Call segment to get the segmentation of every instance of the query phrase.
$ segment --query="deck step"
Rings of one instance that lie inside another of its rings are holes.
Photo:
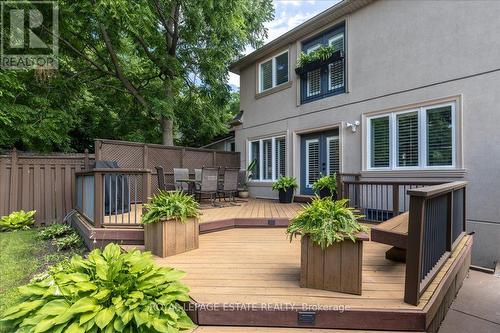
[[[315,196],[309,195],[295,195],[294,198],[294,202],[299,203],[310,203],[314,197]]]
[[[326,329],[300,328],[281,328],[259,327],[247,327],[225,326],[199,326],[191,331],[193,333],[286,333],[353,333],[360,332],[369,333],[408,333],[411,331],[383,331],[361,330],[348,330]],[[418,332],[412,331],[412,333],[420,333]]]

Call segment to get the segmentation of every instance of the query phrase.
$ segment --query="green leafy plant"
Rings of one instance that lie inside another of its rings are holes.
[[[38,232],[37,238],[45,240],[58,238],[68,234],[74,231],[69,225],[65,224],[59,224],[55,223],[40,229],[39,234]]]
[[[248,165],[247,170],[247,181],[250,181],[252,178],[253,180],[254,173],[256,172],[257,164],[257,159],[255,159]]]
[[[45,274],[31,281],[28,285],[20,287],[21,299],[17,304],[9,308],[3,315],[2,321],[11,326],[13,332],[44,332],[59,333],[90,332],[94,333],[105,332],[177,332],[181,329],[190,329],[193,325],[180,303],[189,301],[188,288],[178,281],[186,273],[170,268],[159,267],[155,265],[149,252],[143,253],[137,250],[122,254],[119,245],[109,243],[103,251],[97,249],[92,251],[86,260],[78,255],[53,267]]]
[[[286,191],[288,189],[294,189],[298,187],[297,183],[296,178],[284,176],[281,176],[272,186],[272,190],[279,191],[277,190],[282,190]]]
[[[324,249],[336,242],[340,242],[347,238],[355,241],[357,233],[369,230],[366,227],[358,223],[358,219],[364,217],[354,213],[354,209],[347,206],[349,200],[345,199],[335,201],[330,198],[325,198],[321,199],[316,196],[311,203],[305,206],[303,211],[291,221],[286,231],[289,236],[291,241],[293,237],[298,235],[309,236],[313,242],[320,246]]]
[[[83,242],[81,238],[76,232],[73,232],[60,238],[57,238],[52,241],[52,243],[57,249],[59,251],[78,248],[82,246]]]
[[[321,45],[318,49],[317,49],[308,54],[304,52],[301,52],[297,61],[297,68],[303,67],[307,64],[313,63],[319,61],[324,61],[331,57],[333,53],[337,51],[334,46]]]
[[[328,189],[332,194],[336,192],[337,188],[337,180],[335,172],[333,175],[329,175],[323,176],[318,179],[313,183],[312,188],[314,191],[318,191],[324,189]]]
[[[143,214],[141,222],[143,224],[155,223],[161,220],[178,220],[184,222],[189,218],[194,218],[198,216],[198,204],[192,196],[179,191],[171,192],[160,191],[161,192],[153,196],[150,203],[145,205],[146,212]]]
[[[3,216],[0,220],[0,231],[12,231],[22,229],[29,229],[29,227],[35,223],[34,216],[36,212],[35,210],[26,212],[23,210],[13,212],[7,216]]]

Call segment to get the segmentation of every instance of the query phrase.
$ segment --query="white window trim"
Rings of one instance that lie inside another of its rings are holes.
[[[421,107],[375,115],[366,117],[367,121],[367,132],[365,140],[366,150],[367,171],[387,171],[396,170],[407,171],[416,170],[448,170],[457,168],[457,149],[456,144],[457,130],[457,115],[456,102],[446,102],[441,104],[426,105]],[[427,166],[427,110],[434,109],[447,106],[451,106],[452,144],[452,164],[441,166]],[[397,166],[397,135],[396,131],[397,127],[397,115],[403,114],[413,112],[418,112],[419,130],[419,145],[418,149],[419,157],[419,166],[402,167]],[[389,167],[372,167],[371,152],[371,119],[389,117]]]
[[[310,139],[306,140],[305,144],[306,148],[306,159],[305,163],[306,169],[305,177],[306,175],[305,184],[306,188],[310,188],[313,186],[312,185],[309,180],[309,143],[318,143],[318,147],[319,145],[319,139],[317,138],[313,138],[315,139]],[[318,149],[319,150],[319,146]],[[319,151],[318,152],[319,155]]]
[[[344,71],[342,73],[342,84],[337,87],[333,88],[331,84],[331,68],[332,64],[329,64],[328,69],[328,90],[338,89],[344,87],[345,85],[345,68],[344,66]],[[330,46],[334,43],[333,42],[341,38],[343,39],[343,42],[342,47],[345,51],[345,43],[344,34],[343,32],[331,37],[328,41],[328,45]]]
[[[278,85],[276,83],[277,78],[276,77],[276,58],[290,51],[286,50],[282,52],[266,59],[258,64],[258,79],[259,85],[258,83],[259,93],[261,93],[270,90],[276,87],[282,86],[290,81],[290,71],[289,73],[290,65],[290,61],[288,61],[287,71],[288,73],[288,77],[287,81],[282,83]],[[264,89],[263,88],[262,72],[261,65],[269,61],[270,60],[272,60],[271,70],[272,72],[272,85],[270,88]]]
[[[259,179],[252,179],[251,182],[273,182],[277,180],[277,174],[280,172],[277,170],[276,155],[276,150],[278,146],[276,143],[276,139],[285,139],[285,159],[287,155],[286,151],[288,147],[288,143],[285,135],[280,135],[272,137],[265,137],[257,139],[248,140],[248,156],[247,169],[252,160],[252,143],[259,142]],[[264,145],[263,142],[267,140],[272,140],[272,150],[271,154],[272,162],[272,179],[264,179],[264,153],[263,149]],[[286,159],[285,164],[286,166]],[[286,173],[286,167],[285,170]]]
[[[330,175],[330,171],[331,167],[330,162],[330,142],[334,140],[339,140],[339,136],[337,135],[331,135],[333,136],[328,136],[326,139],[326,162],[326,174],[329,175]],[[339,153],[340,155],[340,152]]]

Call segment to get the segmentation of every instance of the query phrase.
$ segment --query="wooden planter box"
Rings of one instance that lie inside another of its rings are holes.
[[[359,234],[356,242],[347,239],[322,250],[320,246],[313,243],[311,239],[307,236],[302,236],[301,243],[301,262],[300,287],[326,290],[361,295],[362,287],[362,269],[363,241],[368,239],[367,234]]]
[[[192,218],[183,223],[179,221],[162,221],[144,225],[144,235],[145,247],[147,251],[151,251],[155,255],[162,257],[166,257],[196,249],[199,247],[199,223],[198,219]]]

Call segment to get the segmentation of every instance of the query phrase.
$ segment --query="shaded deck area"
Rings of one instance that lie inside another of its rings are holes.
[[[424,331],[431,325],[432,321],[445,302],[446,296],[452,297],[467,271],[472,238],[467,236],[462,239],[421,298],[418,307],[404,303],[405,264],[385,260],[385,253],[391,246],[372,242],[365,242],[363,257],[363,290],[361,296],[303,288],[299,288],[300,260],[300,243],[298,239],[290,243],[286,238],[283,228],[247,228],[226,230],[200,235],[200,249],[170,257],[156,260],[159,265],[175,267],[188,272],[183,281],[191,288],[193,316],[199,325],[265,326],[286,327],[311,327],[344,329],[405,330]],[[314,325],[299,324],[299,311],[313,312],[315,316]]]

